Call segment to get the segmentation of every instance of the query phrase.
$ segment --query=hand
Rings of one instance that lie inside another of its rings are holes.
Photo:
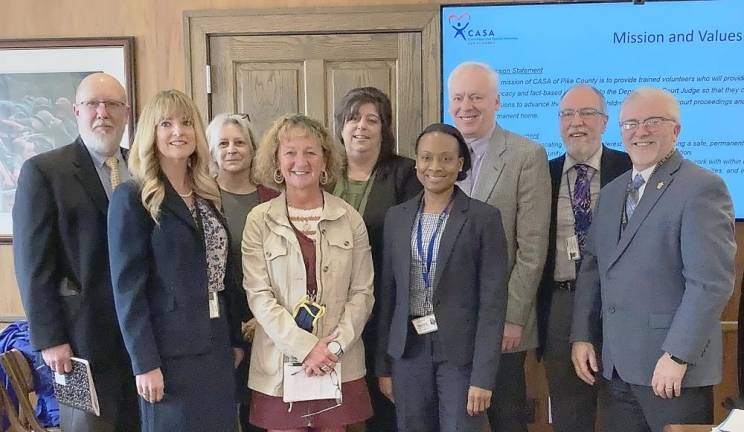
[[[233,347],[234,367],[235,368],[237,368],[244,359],[245,357],[245,353],[243,349],[238,347]]]
[[[41,351],[44,362],[55,372],[62,374],[68,373],[72,371],[72,365],[71,358],[73,355],[71,348],[69,344],[62,344],[56,346],[44,349]]]
[[[392,377],[378,377],[378,385],[380,390],[382,394],[386,397],[392,402],[394,403],[394,398],[392,382]]]
[[[599,372],[598,362],[595,350],[592,343],[586,342],[574,342],[572,346],[571,358],[577,375],[581,380],[590,385],[594,385],[596,379],[594,374]]]
[[[241,323],[241,330],[242,336],[244,341],[249,343],[253,341],[254,336],[257,324],[255,317],[246,322]]]
[[[521,341],[523,326],[507,322],[506,322],[504,326],[504,335],[502,341],[502,352],[508,352],[512,351],[517,348]]]
[[[136,385],[138,393],[142,396],[144,400],[151,403],[155,403],[161,401],[164,395],[164,379],[160,368],[157,368],[143,374],[136,375]]]
[[[491,406],[491,401],[492,391],[484,389],[474,386],[470,386],[468,393],[467,408],[468,415],[475,416],[484,412]]]
[[[682,389],[681,385],[688,366],[687,364],[680,364],[671,359],[670,353],[664,353],[657,362],[651,381],[651,385],[655,395],[665,399],[671,399],[680,396]]]
[[[338,361],[339,360],[337,356],[329,351],[327,346],[329,342],[337,338],[338,334],[337,330],[329,335],[318,340],[315,346],[303,361],[303,368],[308,376],[317,375],[321,376],[333,369]]]

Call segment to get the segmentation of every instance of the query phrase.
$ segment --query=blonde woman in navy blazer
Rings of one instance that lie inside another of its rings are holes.
[[[108,215],[109,251],[116,309],[124,340],[131,359],[140,398],[142,431],[232,431],[235,424],[235,383],[232,369],[241,359],[240,318],[244,312],[231,307],[241,294],[230,271],[229,239],[225,222],[219,211],[220,197],[217,185],[208,172],[209,153],[199,113],[191,100],[180,91],[162,91],[144,108],[129,158],[132,180],[119,186],[113,193]]]
[[[470,165],[470,158],[464,138],[453,126],[433,123],[423,131],[416,142],[416,172],[424,188],[423,194],[388,210],[385,223],[382,284],[376,369],[382,392],[395,402],[399,431],[479,431],[485,420],[485,411],[489,407],[499,363],[507,300],[507,246],[499,211],[487,204],[470,198],[454,184],[464,178]],[[426,316],[426,322],[436,321],[436,327],[425,333],[414,328],[413,320]]]

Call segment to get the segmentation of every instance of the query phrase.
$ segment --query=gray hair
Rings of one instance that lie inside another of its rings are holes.
[[[620,112],[622,113],[625,105],[630,101],[637,98],[657,98],[663,100],[668,110],[668,115],[679,124],[680,120],[680,107],[678,102],[674,95],[665,89],[652,87],[642,87],[636,89],[627,96],[622,103]]]
[[[466,69],[479,69],[486,73],[491,87],[496,95],[499,96],[499,74],[491,66],[485,63],[472,61],[467,61],[460,64],[453,69],[449,75],[448,80],[448,92],[451,91],[453,77],[457,74]]]
[[[585,88],[590,90],[599,98],[601,111],[606,114],[607,112],[607,106],[606,99],[604,95],[600,90],[593,86],[586,84],[578,84],[569,88],[561,95],[560,100],[561,104],[567,93],[577,88]]]
[[[217,157],[217,151],[219,147],[221,129],[226,125],[231,124],[237,126],[244,138],[250,141],[250,145],[252,152],[252,157],[256,156],[256,143],[247,115],[226,113],[222,113],[215,116],[208,126],[206,130],[207,141],[211,157],[210,168],[212,175],[216,176],[218,172]]]

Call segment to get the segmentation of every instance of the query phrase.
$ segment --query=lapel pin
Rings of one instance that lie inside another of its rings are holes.
[[[658,182],[656,186],[657,190],[659,190],[663,188],[664,184],[664,182],[662,181],[660,182]]]

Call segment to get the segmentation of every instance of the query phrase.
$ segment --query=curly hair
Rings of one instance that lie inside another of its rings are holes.
[[[285,187],[284,181],[279,185],[275,184],[274,174],[278,167],[278,148],[281,142],[296,137],[314,137],[321,146],[328,176],[328,185],[336,182],[341,173],[343,163],[341,153],[337,145],[335,145],[329,133],[321,123],[302,114],[286,114],[274,122],[270,130],[266,132],[259,146],[255,161],[255,177],[261,183],[270,187]]]
[[[188,169],[188,176],[191,180],[193,189],[196,194],[212,203],[217,210],[221,208],[220,194],[217,183],[209,174],[209,166],[210,157],[202,121],[196,106],[188,96],[177,90],[165,90],[158,93],[144,108],[139,119],[132,147],[129,153],[128,164],[132,176],[141,189],[141,203],[157,224],[161,205],[165,196],[164,174],[160,166],[156,141],[156,127],[165,118],[182,117],[192,121],[196,138],[196,149],[189,158]]]

